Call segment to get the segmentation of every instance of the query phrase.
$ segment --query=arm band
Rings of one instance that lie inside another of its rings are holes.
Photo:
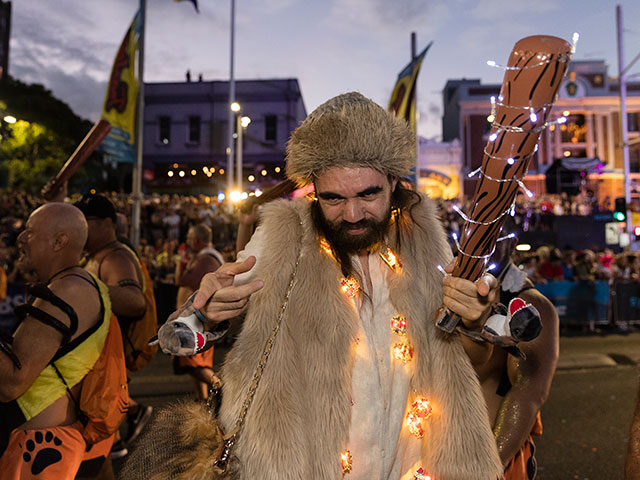
[[[137,281],[132,279],[124,279],[119,281],[118,280],[117,286],[122,287],[127,287],[131,286],[135,287],[141,291],[143,290]]]

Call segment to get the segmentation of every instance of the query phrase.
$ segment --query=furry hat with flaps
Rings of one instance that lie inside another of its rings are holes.
[[[299,186],[308,185],[321,173],[333,167],[362,167],[371,168],[389,175],[402,177],[408,175],[415,164],[414,144],[416,139],[406,121],[393,115],[371,100],[356,92],[350,92],[333,98],[316,108],[293,133],[287,146],[286,167],[287,177]]]

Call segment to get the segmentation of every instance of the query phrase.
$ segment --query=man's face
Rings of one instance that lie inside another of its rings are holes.
[[[17,264],[21,272],[26,275],[37,273],[37,266],[48,262],[52,253],[53,239],[52,233],[46,228],[45,219],[40,212],[34,211],[29,218],[25,226],[25,230],[18,236],[17,242],[20,253]]]
[[[397,179],[389,180],[387,176],[371,168],[347,168],[333,167],[317,177],[315,187],[320,209],[322,228],[326,237],[336,248],[348,253],[362,252],[381,240],[388,229],[391,211],[391,194],[397,184]]]
[[[190,229],[187,234],[186,240],[186,244],[189,249],[193,252],[199,252],[200,249],[201,251],[201,243],[197,236],[196,232],[192,229]]]

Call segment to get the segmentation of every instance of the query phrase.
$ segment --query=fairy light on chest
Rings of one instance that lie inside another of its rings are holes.
[[[344,474],[350,473],[352,470],[352,458],[351,454],[349,450],[345,450],[340,454],[341,460],[341,465],[343,473]]]
[[[383,260],[394,272],[399,273],[402,269],[402,265],[399,260],[397,256],[390,248],[385,246],[380,250],[379,255]]]
[[[406,417],[406,424],[411,434],[412,434],[417,438],[421,438],[425,435],[426,424],[427,420],[432,416],[432,407],[429,401],[424,398],[418,398],[412,405]]]

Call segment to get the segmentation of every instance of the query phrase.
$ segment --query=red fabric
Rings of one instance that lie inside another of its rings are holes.
[[[549,262],[545,262],[540,265],[539,270],[539,274],[544,278],[548,280],[559,279],[564,279],[564,271],[561,265],[554,265]]]

